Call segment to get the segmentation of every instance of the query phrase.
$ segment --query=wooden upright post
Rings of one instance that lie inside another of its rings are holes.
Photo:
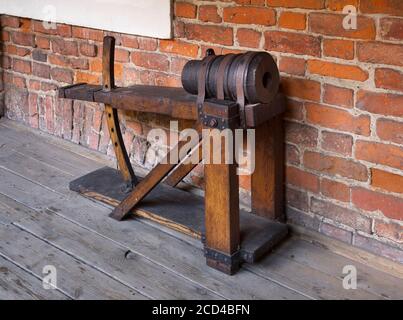
[[[221,149],[221,164],[213,164],[213,152],[214,144],[210,142],[210,151],[208,155],[209,161],[205,165],[205,232],[205,253],[208,265],[228,274],[232,274],[239,269],[239,259],[240,233],[239,210],[239,185],[237,173],[237,167],[234,157],[232,163],[228,164],[224,162],[226,145],[224,138],[220,137]],[[229,143],[234,143],[232,134]],[[219,134],[219,130],[214,130],[215,134]]]
[[[251,190],[252,210],[254,214],[274,220],[283,220],[284,216],[283,209],[283,193],[284,162],[283,133],[282,116],[281,114],[258,126],[255,130],[255,169],[251,177]]]

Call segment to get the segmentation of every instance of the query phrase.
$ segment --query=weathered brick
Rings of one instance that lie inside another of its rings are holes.
[[[59,35],[63,37],[71,37],[72,33],[72,28],[70,25],[62,24],[56,24],[55,28],[47,28],[44,26],[44,22],[40,21],[33,21],[33,30],[36,32],[44,34],[53,35]]]
[[[197,57],[199,48],[198,45],[178,40],[160,40],[160,51],[164,52],[177,54],[194,58]]]
[[[239,24],[255,24],[269,26],[276,24],[276,14],[273,9],[256,7],[225,7],[223,10],[223,21],[227,22]]]
[[[325,0],[271,0],[267,1],[267,6],[278,7],[294,8],[313,9],[323,9],[325,6]]]
[[[185,24],[184,29],[184,33],[186,38],[190,40],[196,40],[231,46],[233,43],[233,29],[228,27],[215,26],[211,25]]]
[[[400,225],[396,223],[386,222],[384,222],[380,220],[376,220],[375,223],[375,233],[379,236],[401,243],[403,243],[403,225]]]
[[[76,81],[74,82],[83,82],[91,84],[100,84],[101,82],[101,76],[98,74],[91,73],[87,72],[79,71],[76,74]]]
[[[340,109],[334,108],[319,104],[313,103],[306,103],[305,107],[306,109],[306,118],[309,123],[316,124],[328,128],[350,132],[366,136],[370,135],[370,118],[366,115],[355,116],[348,112]]]
[[[394,142],[403,145],[403,122],[398,122],[393,120],[385,119],[378,119],[376,123],[376,130],[378,137],[382,139],[382,140]]]
[[[309,191],[315,192],[315,193],[319,192],[319,180],[318,176],[315,175],[299,169],[295,167],[287,166],[286,169],[286,183]]]
[[[190,18],[196,18],[196,10],[198,8],[194,5],[190,3],[182,2],[175,2],[175,16],[179,17]]]
[[[199,7],[199,20],[203,21],[204,22],[209,22],[218,23],[222,22],[222,19],[217,10],[217,6],[213,5],[203,5]]]
[[[49,48],[50,50],[50,42],[49,38],[44,37],[40,36],[36,36],[36,46],[39,48],[48,50]]]
[[[141,50],[150,51],[154,51],[157,49],[158,45],[158,43],[156,39],[145,37],[138,37],[137,42],[138,40],[138,48]]]
[[[321,221],[317,218],[319,217],[309,215],[303,212],[302,212],[288,206],[287,205],[286,210],[287,223],[297,225],[313,230],[318,231]]]
[[[297,165],[301,164],[300,163],[300,153],[297,147],[293,146],[295,145],[286,144],[285,150],[286,148],[286,153],[285,157],[286,159],[286,163]]]
[[[134,36],[124,35],[122,35],[121,40],[123,46],[125,47],[137,49],[139,48],[138,38]]]
[[[372,186],[383,189],[387,191],[399,193],[403,194],[403,176],[401,175],[394,174],[389,172],[374,168],[372,168],[371,171],[371,177],[372,175],[371,184]]]
[[[104,35],[102,30],[91,29],[83,27],[73,26],[72,29],[72,36],[75,38],[90,40],[101,42],[103,41],[103,37]]]
[[[73,41],[66,41],[62,39],[52,39],[51,43],[53,52],[58,53],[63,55],[67,55],[78,56],[78,46],[77,42]]]
[[[18,17],[2,15],[0,18],[1,26],[4,27],[19,28],[21,25],[20,19]]]
[[[50,79],[50,66],[43,64],[35,63],[34,61],[33,65],[32,74],[38,77],[46,79]]]
[[[278,31],[268,31],[264,33],[265,39],[265,44],[264,48],[269,51],[275,51],[292,53],[302,55],[320,56],[321,49],[320,38],[308,35],[299,33],[294,33]]]
[[[283,91],[287,96],[299,98],[314,101],[319,101],[321,96],[321,87],[320,83],[316,81],[296,78],[282,77],[281,83],[281,87]]]
[[[296,58],[290,57],[281,57],[279,65],[279,70],[286,73],[291,74],[299,75],[301,76],[305,75],[306,65],[306,61],[303,59]]]
[[[309,13],[309,28],[312,32],[330,36],[342,37],[346,38],[361,39],[368,40],[375,39],[376,35],[376,31],[375,22],[372,18],[360,16],[357,16],[357,29],[345,29],[343,26],[343,20],[345,17],[345,15],[338,14],[320,13]]]
[[[380,33],[383,39],[390,40],[403,40],[403,19],[395,18],[382,18],[380,21]]]
[[[286,188],[285,199],[286,197],[286,202],[288,205],[303,211],[307,212],[309,209],[309,202],[307,192],[303,191],[299,191],[291,188]]]
[[[11,44],[6,46],[5,52],[11,55],[17,55],[21,57],[23,57],[27,56],[31,54],[31,49],[17,46]]]
[[[303,111],[303,103],[299,101],[293,100],[288,98],[287,100],[286,98],[286,110],[284,116],[285,118],[298,120],[302,120],[304,116]]]
[[[351,89],[339,87],[332,85],[328,84],[324,84],[324,90],[323,101],[328,104],[330,104],[341,107],[352,108],[354,103],[354,91]]]
[[[347,134],[335,133],[336,132],[323,131],[322,134],[322,141],[321,145],[324,150],[330,151],[341,154],[342,155],[351,156],[352,152],[353,140],[352,136],[351,136]]]
[[[403,72],[398,71],[396,70],[384,68],[377,68],[375,71],[375,81],[376,87],[381,88],[399,91],[403,91]]]
[[[325,201],[312,197],[311,200],[311,211],[324,217],[328,218],[345,225],[364,232],[370,233],[371,229],[371,219],[368,218],[355,211],[348,208],[339,206],[334,204],[330,202]]]
[[[73,83],[73,73],[72,71],[68,69],[58,68],[52,68],[51,71],[51,78],[54,80],[65,83],[69,83],[69,84]]]
[[[306,151],[304,154],[304,167],[326,174],[331,175],[337,175],[351,179],[362,181],[368,181],[368,172],[366,166],[356,161],[343,158],[339,157],[324,155],[318,152]]]
[[[323,52],[325,56],[332,57],[336,57],[342,59],[350,60],[354,59],[354,43],[353,41],[334,39],[325,39],[323,42]]]
[[[358,140],[356,143],[356,150],[355,155],[358,160],[363,160],[377,164],[381,164],[399,169],[403,168],[402,167],[403,161],[403,148],[397,146],[368,141]]]
[[[302,13],[295,12],[283,11],[280,16],[279,21],[279,27],[283,28],[299,30],[305,30],[306,26],[306,15]]]
[[[403,104],[403,95],[392,94],[384,93],[378,93],[364,90],[360,90],[357,94],[357,98],[356,107],[362,110],[377,114],[387,115],[392,116],[403,117],[403,108],[401,107]]]
[[[29,74],[32,72],[31,63],[32,62],[24,60],[16,59],[11,60],[13,61],[12,66],[13,64],[13,70],[17,72],[28,74]]]
[[[169,62],[168,58],[164,55],[154,53],[134,52],[131,54],[131,58],[132,62],[138,66],[150,69],[162,71],[168,71],[169,69]]]
[[[33,47],[35,44],[35,37],[33,34],[20,32],[12,32],[11,35],[11,39],[13,43],[24,46],[29,46]]]
[[[287,121],[285,124],[285,132],[286,132],[285,136],[286,141],[298,145],[306,147],[316,147],[318,138],[318,129],[310,126],[293,122]]]
[[[32,53],[32,59],[36,61],[43,62],[47,62],[47,54],[44,52],[40,50],[33,50]]]
[[[351,5],[356,7],[357,8],[358,8],[359,0],[327,0],[326,7],[331,10],[334,11],[343,11],[344,7],[348,5]]]
[[[322,195],[331,198],[344,202],[349,202],[350,200],[350,190],[348,185],[338,182],[332,179],[322,178],[321,182],[320,183],[320,188]]]
[[[327,223],[323,223],[320,228],[320,232],[330,237],[347,243],[351,243],[352,241],[352,232],[343,229],[332,225]]]
[[[385,43],[375,42],[359,42],[357,45],[357,56],[360,61],[365,62],[385,64],[392,65],[403,66],[403,46],[401,45]]]
[[[253,48],[257,48],[259,47],[262,35],[260,32],[248,29],[242,28],[241,28],[237,30],[237,35],[236,33],[237,40],[240,46]]]
[[[85,43],[80,43],[80,54],[85,55],[83,56],[93,57],[97,56],[97,46],[93,44],[86,43],[84,42]]]
[[[369,211],[371,212],[379,210],[381,212],[387,217],[393,219],[399,220],[403,220],[403,199],[391,195],[385,194],[370,190],[358,187],[352,189],[352,201],[355,206],[363,210]]]
[[[368,72],[359,67],[355,65],[347,65],[330,62],[318,60],[308,60],[308,70],[310,73],[325,76],[336,78],[352,80],[361,81],[366,81],[369,76]]]
[[[403,16],[403,2],[400,0],[361,0],[360,3],[360,8],[361,12],[366,13],[374,14],[377,13],[387,14],[397,16]]]

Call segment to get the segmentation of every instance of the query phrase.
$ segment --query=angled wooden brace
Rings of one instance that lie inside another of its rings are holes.
[[[120,128],[118,116],[118,111],[109,104],[105,104],[105,111],[107,118],[107,123],[110,136],[114,149],[120,171],[126,184],[125,189],[129,192],[133,186],[137,184],[137,180],[130,162],[124,143]],[[103,86],[103,91],[110,91],[115,87],[114,76],[114,61],[115,39],[109,36],[105,36],[103,43],[103,68],[102,72]]]

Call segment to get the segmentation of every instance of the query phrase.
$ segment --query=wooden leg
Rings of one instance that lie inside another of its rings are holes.
[[[228,274],[234,274],[239,268],[239,255],[240,235],[239,212],[239,185],[237,173],[237,166],[235,163],[231,164],[225,164],[222,159],[222,164],[212,164],[212,152],[209,153],[211,164],[205,163],[205,179],[206,183],[205,190],[205,253],[208,265]],[[225,144],[221,138],[222,158],[223,156]],[[210,151],[213,147],[212,143]]]
[[[198,148],[193,149],[189,155],[190,156],[196,155],[198,158],[198,163],[190,162],[192,163],[182,163],[176,167],[165,180],[164,183],[170,186],[174,187],[186,177],[197,165],[201,160],[202,156],[201,154],[202,152],[202,143],[201,145],[200,143]]]
[[[282,115],[279,115],[256,128],[255,135],[255,169],[251,177],[251,187],[252,211],[256,214],[274,220],[281,220],[284,218],[283,207],[283,181],[284,173],[283,160],[284,156],[283,145],[283,134]]]
[[[170,150],[163,160],[152,169],[144,179],[137,184],[135,189],[113,210],[110,216],[117,220],[122,220],[129,214],[130,210],[134,208],[146,195],[154,189],[156,185],[162,181],[177,165],[177,163],[171,163],[171,154],[177,154],[180,149],[189,142],[185,141],[180,141],[174,148]],[[201,138],[201,134],[198,141],[194,141],[193,145],[189,144],[188,147],[191,148],[195,147],[197,142],[198,144]],[[200,132],[199,126],[197,125],[196,129]]]

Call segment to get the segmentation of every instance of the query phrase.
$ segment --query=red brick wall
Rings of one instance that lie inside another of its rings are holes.
[[[202,57],[206,48],[213,47],[218,54],[248,50],[268,50],[277,59],[282,75],[282,89],[288,97],[288,109],[284,120],[286,128],[286,186],[287,216],[289,222],[307,227],[386,257],[403,262],[403,11],[403,0],[238,0],[209,1],[175,1],[174,40],[162,40],[117,34],[116,75],[119,86],[137,83],[180,86],[180,71],[188,59]],[[101,76],[101,41],[106,32],[59,24],[57,29],[49,32],[38,21],[2,16],[2,65],[7,117],[102,152],[112,154],[101,106],[94,104],[57,100],[54,88],[67,83],[82,82],[99,83]],[[147,114],[125,113],[122,120],[125,140],[131,152],[131,159],[136,165],[149,168],[155,163],[155,145],[144,138],[151,127],[167,128],[170,119]],[[342,26],[344,4],[359,5],[358,29],[347,31]],[[202,168],[198,168],[188,181],[199,186],[203,184]],[[241,177],[242,199],[248,200],[249,178]]]

